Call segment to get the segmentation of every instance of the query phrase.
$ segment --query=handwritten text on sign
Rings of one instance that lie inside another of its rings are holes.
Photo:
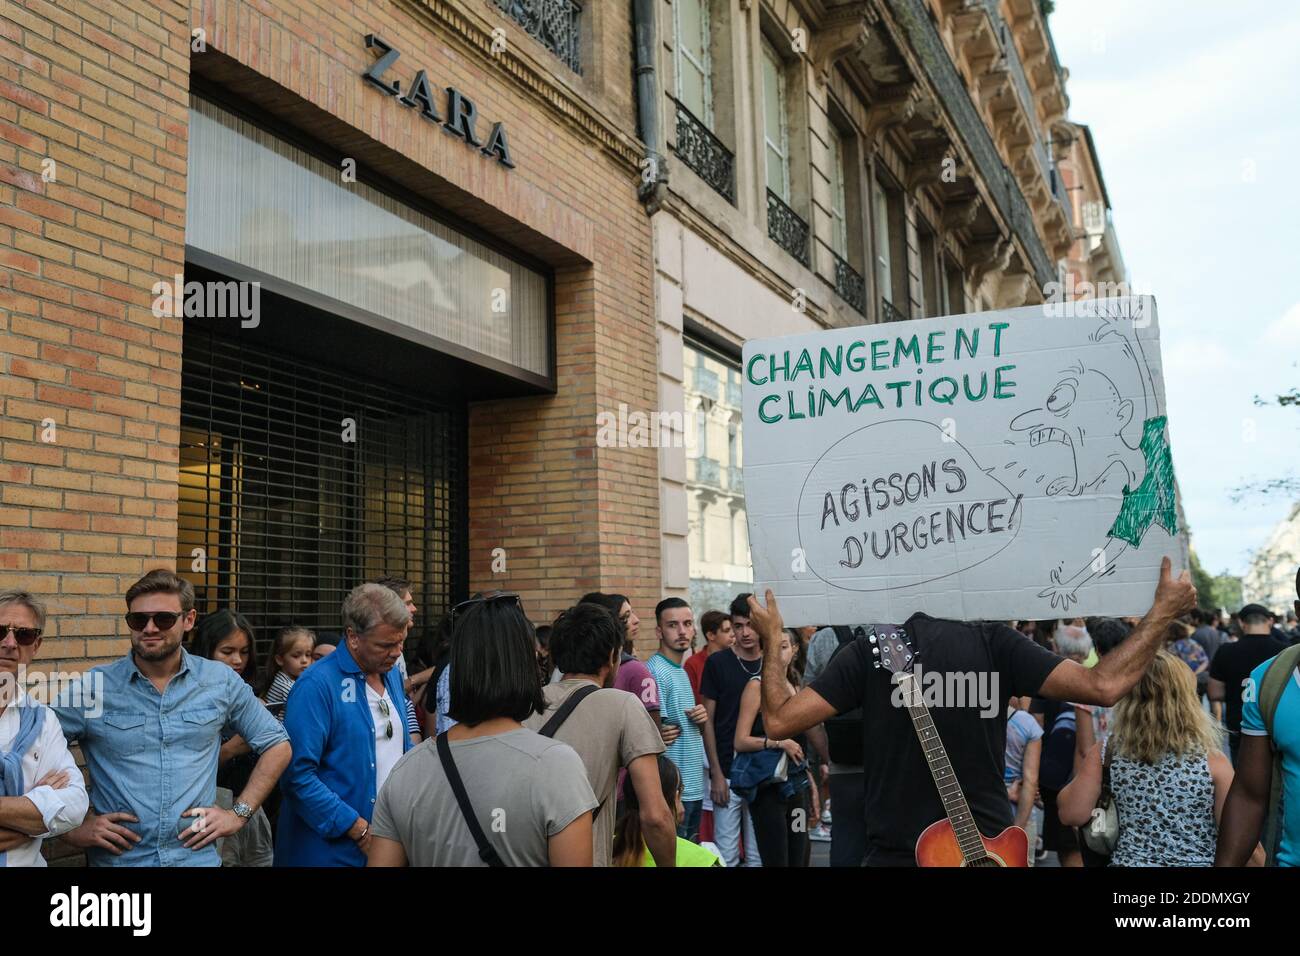
[[[1165,420],[1154,299],[1135,298],[1071,304],[1072,316],[1051,316],[1041,307],[841,330],[751,342],[745,347],[745,487],[756,581],[775,585],[789,620],[809,623],[901,621],[918,609],[940,616],[1002,619],[1098,613],[1139,613],[1147,607],[1162,554],[1183,555]]]

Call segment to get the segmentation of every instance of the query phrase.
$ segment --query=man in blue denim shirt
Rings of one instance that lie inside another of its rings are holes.
[[[82,683],[91,685],[79,699],[89,706],[54,707],[68,741],[80,741],[91,776],[91,810],[84,823],[63,838],[85,851],[91,866],[220,866],[216,840],[235,834],[261,805],[288,763],[292,752],[284,730],[234,670],[225,664],[191,656],[181,648],[183,635],[193,628],[196,617],[193,587],[172,572],[159,569],[136,582],[126,593],[132,652],[116,662],[93,669]],[[225,727],[242,736],[260,757],[248,783],[230,811],[214,806],[219,752]]]
[[[391,589],[371,582],[353,589],[342,606],[345,636],[335,652],[310,666],[294,684],[286,705],[284,724],[293,745],[293,758],[281,784],[283,800],[278,821],[275,866],[365,866],[370,837],[369,826],[378,793],[393,766],[413,744],[405,729],[406,699],[400,674],[394,666],[401,652],[411,613]]]

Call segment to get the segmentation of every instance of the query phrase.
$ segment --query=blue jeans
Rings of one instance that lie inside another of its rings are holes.
[[[684,813],[682,821],[677,828],[677,834],[679,838],[698,843],[700,823],[703,799],[691,801],[683,801]]]
[[[714,841],[722,855],[725,866],[731,868],[740,865],[740,855],[743,830],[745,867],[758,867],[762,865],[753,824],[746,801],[732,791],[726,807],[719,807],[715,802],[713,810]]]

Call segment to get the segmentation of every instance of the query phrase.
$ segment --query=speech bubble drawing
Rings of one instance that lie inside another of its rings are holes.
[[[832,587],[861,592],[886,591],[929,583],[966,571],[997,555],[1016,540],[1028,500],[982,469],[964,444],[947,437],[937,424],[919,419],[899,419],[866,425],[837,441],[814,463],[801,488],[798,501],[798,534],[810,572]],[[914,467],[881,474],[873,465],[881,449],[917,448]]]

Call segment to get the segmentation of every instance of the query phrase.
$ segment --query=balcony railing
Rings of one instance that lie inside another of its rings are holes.
[[[695,463],[695,482],[721,487],[721,474],[720,463],[715,459],[704,457],[692,459]]]
[[[716,400],[719,392],[719,378],[715,372],[703,366],[696,366],[693,375],[693,387],[698,394]]]
[[[862,275],[855,270],[842,258],[833,252],[835,264],[835,288],[840,297],[858,311],[865,314],[866,310],[866,292],[865,281]]]
[[[739,466],[728,466],[728,488],[733,491],[743,493],[744,489],[743,476],[743,469]]]
[[[741,383],[736,381],[728,381],[726,385],[726,400],[728,405],[740,409],[743,405],[743,393]]]
[[[805,266],[809,265],[808,247],[809,243],[809,228],[807,223],[802,219],[772,191],[767,190],[767,213],[769,237]]]
[[[891,302],[887,299],[881,298],[881,318],[883,322],[888,322],[907,321],[908,317],[893,306]]]
[[[681,160],[712,188],[730,203],[735,204],[735,166],[733,154],[706,126],[679,102],[674,101],[676,105],[676,138],[675,151]]]
[[[581,5],[575,0],[494,0],[496,7],[520,25],[526,33],[539,41],[564,62],[576,73],[582,74],[580,54],[581,48]]]

